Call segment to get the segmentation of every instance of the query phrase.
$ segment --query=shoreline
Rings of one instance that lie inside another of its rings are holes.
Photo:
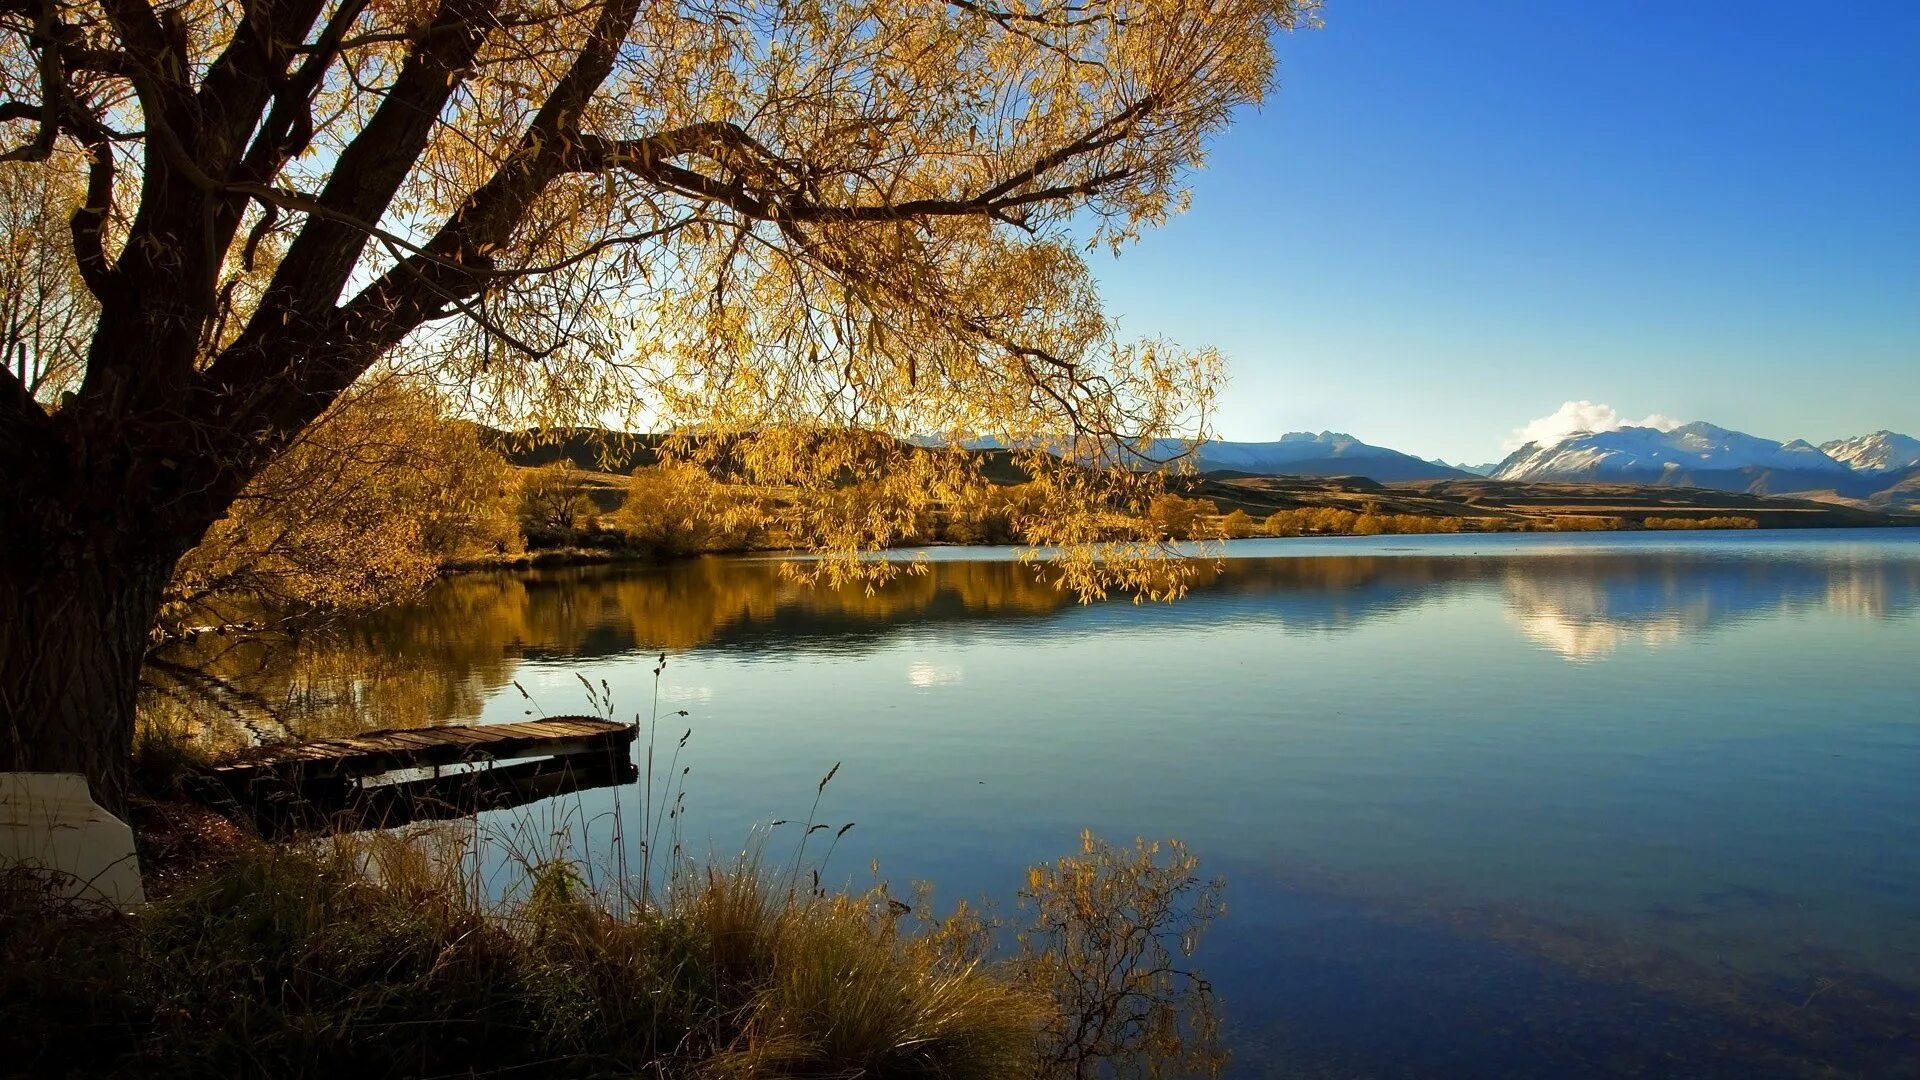
[[[1800,525],[1766,525],[1750,528],[1648,528],[1636,526],[1600,529],[1515,528],[1368,534],[1336,533],[1277,536],[1263,534],[1170,541],[1168,545],[1219,544],[1241,541],[1413,540],[1431,537],[1495,537],[1514,536],[1571,537],[1734,534],[1738,535],[1802,533],[1821,530],[1848,531],[1920,528],[1920,518],[1897,518],[1884,522],[1860,521],[1823,522]],[[434,580],[444,580],[468,574],[606,566],[669,566],[707,557],[788,556],[798,560],[816,559],[820,553],[804,549],[767,547],[675,553],[593,548],[550,548],[491,559],[464,560],[441,567]],[[1029,546],[1019,542],[966,542],[932,540],[898,545],[864,554],[863,558],[910,551],[1005,548],[1022,549]],[[1195,552],[1192,557],[1205,557],[1205,552]]]

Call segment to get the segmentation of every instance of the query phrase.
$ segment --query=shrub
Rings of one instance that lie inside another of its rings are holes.
[[[1218,1024],[1209,983],[1180,961],[1194,952],[1199,934],[1221,907],[1222,879],[1200,880],[1197,860],[1177,841],[1164,845],[1137,840],[1131,849],[1117,849],[1084,832],[1081,854],[1032,868],[1019,901],[1031,924],[1018,938],[1023,979],[1044,990],[1055,1006],[1041,1042],[1042,1077],[1108,1076],[1101,1065],[1148,1065],[1145,1075],[1217,1076],[1226,1059],[1217,1042]]]
[[[745,549],[758,541],[767,517],[750,487],[721,484],[699,465],[690,462],[670,461],[634,470],[629,480],[625,500],[609,522],[632,543],[674,554]]]
[[[1217,507],[1210,499],[1190,498],[1168,493],[1154,497],[1148,507],[1146,517],[1163,539],[1188,540],[1200,537],[1203,519],[1217,515]]]
[[[505,460],[483,446],[473,425],[443,417],[439,395],[408,380],[390,376],[356,386],[247,485],[231,509],[176,566],[155,631],[166,638],[254,617],[261,603],[287,610],[359,611],[410,598],[426,587],[445,564],[519,551],[522,540],[513,512],[519,489]]]
[[[1624,527],[1623,519],[1585,515],[1565,515],[1554,517],[1551,522],[1551,530],[1559,532],[1588,532],[1617,530]]]
[[[1360,516],[1354,512],[1337,508],[1321,508],[1312,512],[1311,523],[1311,531],[1329,535],[1351,535]]]
[[[1756,529],[1761,526],[1757,519],[1743,516],[1711,516],[1702,518],[1672,517],[1649,517],[1642,520],[1643,527],[1652,530],[1706,530],[1729,529]]]
[[[568,460],[561,460],[531,470],[522,478],[519,511],[521,525],[530,533],[567,533],[585,530],[593,525],[597,510],[587,491],[586,476]]]
[[[1043,511],[1045,496],[1036,485],[1029,483],[966,490],[948,507],[937,533],[940,538],[955,543],[1006,544],[1021,542],[1024,538],[1024,521]]]
[[[1434,515],[1404,514],[1387,515],[1387,532],[1399,534],[1456,534],[1462,532],[1462,524],[1459,518]]]
[[[1355,535],[1458,533],[1463,530],[1460,518],[1412,514],[1383,514],[1371,510],[1359,514],[1337,508],[1302,508],[1293,510],[1276,511],[1265,520],[1261,530],[1270,536],[1299,536],[1308,534]]]
[[[1306,531],[1306,521],[1303,512],[1298,510],[1281,510],[1269,515],[1262,524],[1262,530],[1267,536],[1282,537],[1298,537]]]

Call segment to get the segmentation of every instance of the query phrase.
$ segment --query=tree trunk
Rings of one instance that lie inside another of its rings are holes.
[[[76,772],[87,776],[96,801],[116,814],[124,812],[128,793],[137,688],[148,639],[176,554],[150,548],[141,551],[125,537],[76,536],[22,551],[19,534],[1,538],[0,577],[0,771]]]

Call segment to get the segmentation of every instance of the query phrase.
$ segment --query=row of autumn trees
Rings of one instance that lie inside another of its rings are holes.
[[[614,545],[635,551],[667,555],[755,550],[821,548],[832,542],[822,531],[882,515],[887,524],[885,535],[863,536],[863,548],[940,542],[964,544],[1010,544],[1026,542],[1049,511],[1049,492],[1035,483],[963,485],[943,499],[922,501],[896,520],[899,503],[885,484],[870,481],[814,490],[716,479],[706,467],[685,460],[670,460],[636,469],[619,487],[617,506],[603,510],[592,494],[596,479],[564,460],[528,472],[521,484],[520,519],[530,546]]]
[[[678,462],[635,470],[618,510],[599,515],[576,472],[566,465],[551,466],[530,488],[539,507],[555,507],[534,517],[580,529],[595,527],[649,550],[678,553],[809,546],[813,539],[792,530],[778,506],[794,495],[720,482],[698,467]],[[1354,536],[1460,533],[1465,523],[1460,517],[1315,507],[1275,511],[1259,520],[1238,507],[1223,513],[1213,499],[1160,492],[1136,507],[1114,507],[1107,520],[1117,534],[1142,534],[1164,542],[1318,535]],[[1030,542],[1050,509],[1045,491],[1033,484],[1015,483],[966,489],[949,501],[923,507],[910,528],[896,539],[901,543],[1014,544]],[[838,494],[858,500],[864,492],[855,486]],[[866,495],[877,502],[883,496],[869,490]]]
[[[1293,537],[1312,535],[1361,536],[1397,534],[1459,533],[1464,523],[1456,517],[1314,507],[1275,511],[1259,520],[1238,507],[1222,514],[1214,500],[1166,493],[1151,499],[1145,517],[1150,526],[1164,538],[1176,540],[1239,539],[1258,536]]]
[[[1031,458],[1054,508],[1041,539],[1074,551],[1095,541],[1093,508],[1150,479],[1049,467],[1047,446],[1085,463],[1203,428],[1220,369],[1213,352],[1122,340],[1099,303],[1083,252],[1124,246],[1185,206],[1188,179],[1235,114],[1273,87],[1272,36],[1311,20],[1314,0],[691,0],[179,0],[0,0],[0,164],[35,172],[64,222],[26,245],[86,295],[74,321],[14,335],[0,386],[0,770],[80,771],[110,808],[124,803],[140,672],[178,570],[269,468],[373,372],[395,371],[456,392],[463,414],[502,428],[594,423],[653,430],[879,432],[991,437]],[[755,473],[823,484],[852,463],[818,438],[769,445]],[[895,535],[929,477],[886,481],[906,504],[818,530],[830,546]],[[1166,575],[1122,557],[1078,562],[1081,587],[1153,589]]]

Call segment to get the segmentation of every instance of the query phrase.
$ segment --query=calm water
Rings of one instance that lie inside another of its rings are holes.
[[[1174,606],[1072,604],[1001,549],[934,551],[928,570],[870,594],[803,589],[765,560],[709,559],[675,565],[460,577],[418,604],[307,644],[296,659],[223,658],[265,693],[298,701],[305,726],[521,719],[515,679],[546,713],[587,711],[578,676],[607,681],[623,714],[649,708],[654,656],[669,653],[660,703],[689,713],[688,838],[727,852],[758,822],[805,815],[821,774],[841,761],[820,818],[855,822],[827,875],[864,878],[873,858],[893,881],[932,880],[944,896],[1011,896],[1025,865],[1071,852],[1082,827],[1115,839],[1178,836],[1228,881],[1228,914],[1211,930],[1201,960],[1224,996],[1240,1075],[1821,1075],[1920,1075],[1920,530],[1695,535],[1441,537],[1235,542],[1221,569]]]

